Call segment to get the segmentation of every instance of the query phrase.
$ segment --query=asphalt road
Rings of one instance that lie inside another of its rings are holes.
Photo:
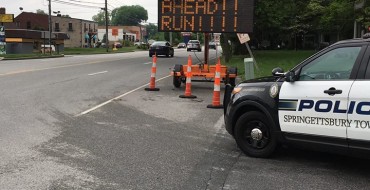
[[[0,189],[369,189],[369,165],[367,160],[289,148],[281,148],[272,159],[258,159],[247,157],[237,148],[233,139],[224,129],[222,110],[207,109],[206,106],[211,103],[213,83],[193,83],[193,92],[198,98],[193,100],[177,98],[184,93],[184,87],[177,89],[172,86],[172,78],[168,76],[171,67],[175,64],[186,64],[189,53],[184,50],[176,50],[174,58],[159,57],[157,63],[157,85],[159,92],[143,91],[150,79],[151,61],[147,52],[139,52],[109,55],[71,56],[55,59],[11,61],[0,61],[0,85],[1,91],[0,108]],[[194,63],[201,61],[204,53],[191,53]],[[217,53],[211,50],[212,63]]]

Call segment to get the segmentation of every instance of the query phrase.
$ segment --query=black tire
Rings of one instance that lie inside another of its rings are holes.
[[[179,88],[181,85],[182,79],[181,81],[182,77],[180,76],[173,76],[173,83],[174,87]],[[183,66],[180,64],[176,64],[173,69],[173,72],[178,72],[182,73],[183,69]]]
[[[277,147],[277,142],[275,134],[274,136],[272,125],[267,117],[263,113],[256,111],[252,111],[243,114],[237,121],[234,131],[234,135],[236,142],[241,150],[246,154],[253,157],[260,157],[262,158],[271,156]],[[259,137],[252,138],[252,130],[261,132]]]
[[[149,53],[149,57],[152,57],[152,54]]]
[[[201,52],[201,49],[198,49],[198,52]]]
[[[180,88],[181,84],[181,78],[178,76],[173,76],[173,83],[174,87],[179,88]]]

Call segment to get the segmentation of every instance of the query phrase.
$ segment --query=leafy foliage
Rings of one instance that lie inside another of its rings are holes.
[[[92,17],[92,20],[99,23],[97,24],[99,25],[105,25],[105,11],[100,11],[100,12]],[[111,14],[108,10],[108,22],[110,22],[109,16],[110,17]]]
[[[44,10],[40,9],[38,9],[37,8],[36,13],[39,14],[47,15],[47,14]]]
[[[137,5],[133,5],[131,6],[122,6],[113,10],[112,13],[112,25],[117,25],[134,26],[138,25],[142,22],[148,20],[148,15],[147,10],[142,7],[142,6]]]
[[[157,37],[158,33],[158,26],[154,24],[150,23],[149,24],[144,27],[146,27],[147,35],[148,39],[155,39],[153,38]]]

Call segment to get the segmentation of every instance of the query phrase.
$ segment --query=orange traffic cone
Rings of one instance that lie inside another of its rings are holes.
[[[153,62],[151,72],[151,77],[149,85],[149,88],[145,88],[146,91],[157,91],[161,90],[159,88],[155,88],[155,83],[156,73],[156,69],[157,57],[155,54],[153,57]]]
[[[220,90],[221,84],[220,86],[221,78],[221,68],[220,59],[219,59],[217,64],[216,65],[215,77],[214,84],[213,100],[211,105],[208,105],[207,108],[212,108],[216,109],[223,108],[223,105],[221,105],[220,100]]]
[[[188,57],[187,72],[186,81],[186,85],[185,94],[183,95],[178,96],[181,98],[189,98],[193,99],[197,97],[193,95],[192,96],[191,90],[191,86],[192,70],[191,72],[192,66],[192,59],[190,55]]]

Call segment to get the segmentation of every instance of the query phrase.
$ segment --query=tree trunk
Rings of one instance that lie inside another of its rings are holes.
[[[221,40],[220,40],[223,53],[223,56],[226,62],[229,62],[231,60],[232,56],[232,50],[231,46],[228,41],[229,41],[230,37],[229,38],[229,34],[225,33],[224,32],[221,36]]]

